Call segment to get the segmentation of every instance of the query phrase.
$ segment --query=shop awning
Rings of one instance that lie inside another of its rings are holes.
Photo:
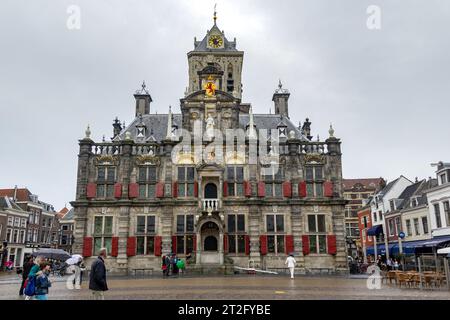
[[[438,237],[428,240],[423,243],[422,247],[441,247],[450,242],[450,236],[441,236],[443,237]]]
[[[378,244],[377,247],[377,254],[381,255],[385,255],[386,253],[385,244]],[[366,252],[369,255],[373,255],[375,254],[374,250],[374,246],[370,246],[372,247],[367,247]],[[395,244],[390,244],[388,245],[389,251],[390,255]]]
[[[373,227],[372,227],[367,230],[367,235],[370,236],[376,236],[384,232],[383,231],[382,225],[378,225]]]

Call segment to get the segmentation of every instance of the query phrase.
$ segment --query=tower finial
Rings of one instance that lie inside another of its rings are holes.
[[[279,83],[278,86],[281,91],[282,88],[282,84],[281,79],[279,79]]]
[[[217,2],[214,6],[214,14],[213,18],[214,20],[214,24],[216,24],[217,16],[216,7],[217,9]]]

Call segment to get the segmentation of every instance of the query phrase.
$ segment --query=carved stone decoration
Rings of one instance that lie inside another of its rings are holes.
[[[95,165],[112,165],[116,166],[119,164],[119,160],[118,156],[108,155],[100,155],[96,157],[95,156],[94,161]]]
[[[154,165],[159,166],[160,164],[160,159],[157,157],[153,155],[140,155],[136,157],[136,164],[139,165]]]
[[[309,153],[311,154],[306,154],[304,159],[306,164],[325,164],[325,155],[321,154],[313,153]]]

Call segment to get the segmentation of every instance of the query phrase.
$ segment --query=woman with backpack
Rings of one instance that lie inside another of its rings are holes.
[[[49,291],[50,286],[51,288],[51,283],[48,277],[49,277],[50,273],[50,266],[48,263],[44,262],[40,264],[40,270],[37,274],[36,281],[36,286],[35,284],[36,289],[35,292],[36,300],[48,300],[47,296]]]
[[[45,257],[41,256],[37,256],[35,260],[33,265],[28,275],[28,277],[26,281],[24,293],[25,295],[25,300],[30,300],[35,294],[35,285],[37,273],[40,271],[40,266],[44,261],[45,263]]]

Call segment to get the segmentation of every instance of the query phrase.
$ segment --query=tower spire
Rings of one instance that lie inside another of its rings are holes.
[[[214,14],[213,18],[214,22],[214,25],[216,25],[217,15],[216,9],[217,7],[217,2],[214,6]]]
[[[171,106],[169,106],[168,121],[167,127],[166,138],[168,140],[172,140],[172,115]]]

